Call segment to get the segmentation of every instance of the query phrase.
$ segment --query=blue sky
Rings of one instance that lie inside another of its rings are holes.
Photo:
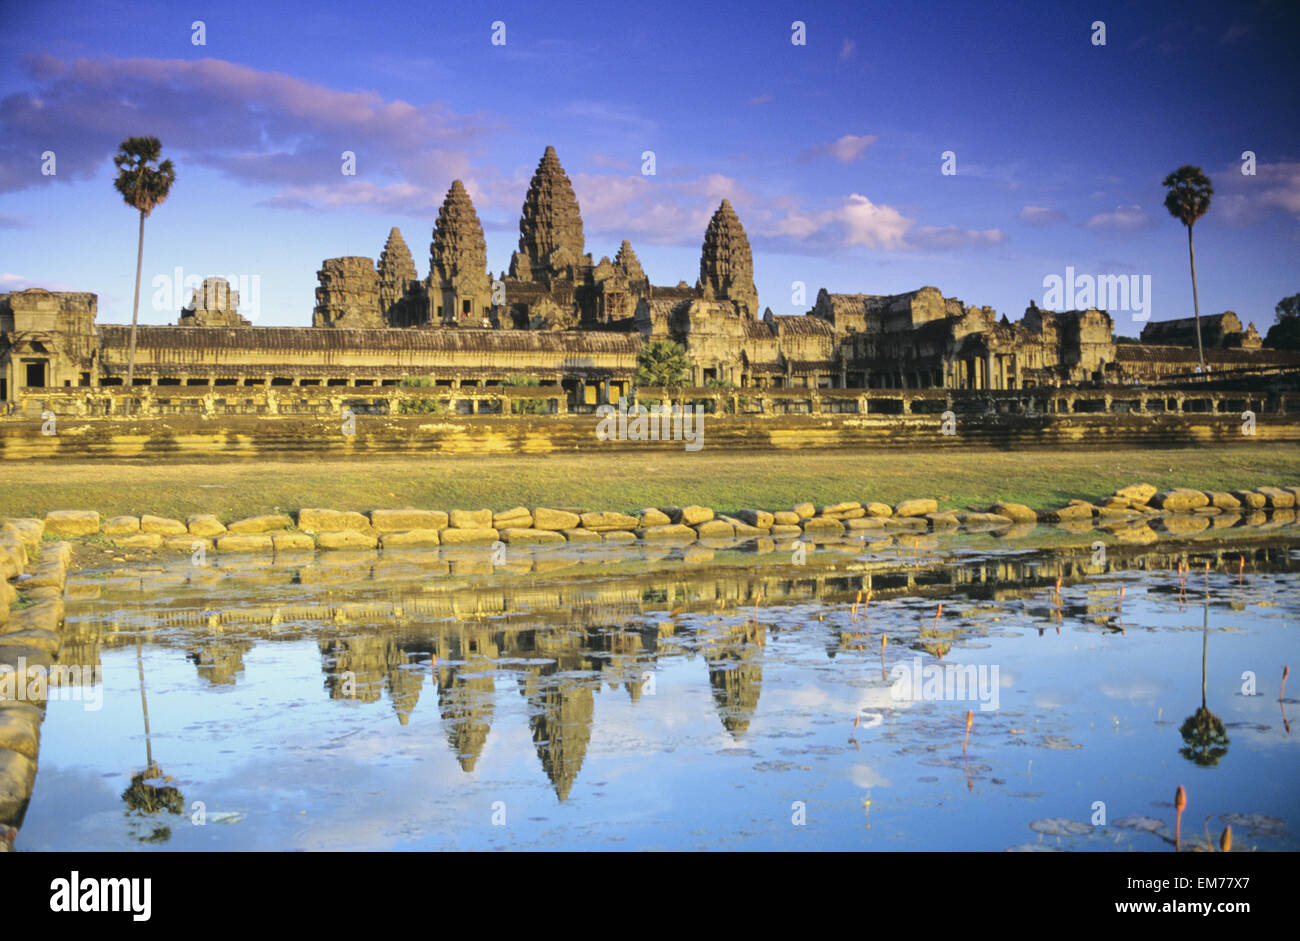
[[[257,276],[260,286],[259,325],[309,324],[320,260],[350,253],[377,257],[391,225],[400,226],[423,277],[436,210],[453,178],[464,179],[485,226],[491,269],[507,268],[529,178],[545,146],[553,143],[575,186],[594,258],[611,256],[628,237],[655,284],[695,283],[704,226],[723,196],[731,199],[752,241],[760,303],[783,315],[808,310],[818,290],[891,294],[927,285],[1018,318],[1052,273],[1151,275],[1154,320],[1191,314],[1186,232],[1163,208],[1162,177],[1185,162],[1202,166],[1217,187],[1210,212],[1195,228],[1202,313],[1233,309],[1265,331],[1277,300],[1300,289],[1300,101],[1293,60],[1300,16],[1293,3],[1204,4],[913,3],[886,10],[861,4],[747,3],[724,11],[702,5],[468,4],[453,10],[379,1],[322,13],[319,4],[48,3],[0,6],[0,291],[33,286],[98,292],[101,322],[130,321],[137,219],[112,188],[112,154],[127,135],[158,135],[179,173],[173,194],[146,222],[141,322],[172,323],[177,311],[152,306],[150,280],[160,274]],[[343,150],[357,153],[357,175],[340,173]],[[1141,325],[1117,313],[1118,332],[1136,335]],[[206,46],[192,44],[192,21],[204,21]],[[795,20],[806,23],[806,46],[791,43]],[[41,175],[45,151],[56,153],[56,175]],[[955,153],[956,175],[941,175],[944,151]],[[1256,175],[1240,172],[1246,150],[1256,153]],[[1094,45],[1092,23],[1105,22],[1106,45]],[[655,175],[640,172],[647,149],[655,154]],[[505,23],[505,45],[490,42],[497,20]],[[794,281],[806,284],[806,304],[792,300]]]

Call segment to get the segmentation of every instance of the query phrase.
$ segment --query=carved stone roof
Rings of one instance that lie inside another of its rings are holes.
[[[403,238],[399,228],[392,227],[379,260],[378,267],[380,285],[403,284],[407,281],[419,279],[410,251]]]
[[[561,274],[566,268],[582,264],[585,251],[585,241],[579,207],[571,182],[562,167],[554,148],[548,145],[533,177],[523,205],[520,227],[519,252],[526,257],[533,277]]]
[[[834,336],[834,326],[822,318],[806,315],[777,315],[772,318],[771,322],[781,334],[813,336]]]
[[[699,287],[706,299],[729,299],[740,303],[751,318],[758,315],[758,297],[753,278],[753,263],[751,249],[745,232],[729,201],[724,199],[713,216],[707,228],[701,253]]]
[[[454,180],[439,211],[430,247],[430,282],[435,286],[456,286],[468,293],[487,291],[491,282],[487,267],[485,240],[481,223],[468,193],[460,180]]]
[[[623,240],[613,262],[614,267],[620,271],[629,282],[643,282],[647,280],[641,264],[629,241]]]
[[[390,328],[364,329],[288,327],[211,328],[200,331],[183,327],[139,325],[136,346],[146,350],[206,351],[210,353],[269,352],[275,351],[334,354],[353,352],[362,354],[399,353],[540,352],[577,355],[590,354],[635,355],[641,347],[639,335],[589,331],[505,331],[471,328],[439,329],[409,329]],[[130,325],[105,324],[98,327],[105,356],[113,356],[129,348]]]

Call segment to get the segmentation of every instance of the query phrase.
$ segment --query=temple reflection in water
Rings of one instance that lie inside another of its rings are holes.
[[[181,649],[206,685],[237,686],[244,681],[244,657],[258,644],[309,640],[319,648],[324,692],[331,700],[388,705],[399,725],[406,726],[433,685],[437,712],[448,747],[465,773],[473,774],[492,733],[494,717],[511,682],[522,698],[537,758],[560,801],[568,799],[591,745],[597,693],[621,690],[635,705],[645,693],[665,657],[697,660],[722,728],[735,743],[745,739],[758,712],[766,647],[784,632],[818,626],[819,612],[850,606],[861,592],[872,591],[872,622],[825,624],[826,656],[874,654],[882,630],[901,653],[945,657],[956,640],[978,636],[993,616],[1013,610],[1046,632],[1061,614],[1100,630],[1118,629],[1119,599],[1106,592],[1079,591],[1066,602],[1049,600],[1058,577],[1069,585],[1106,572],[1174,570],[1180,563],[1221,573],[1287,571],[1295,568],[1286,534],[1257,534],[1236,544],[1176,542],[1112,548],[1104,566],[1096,566],[1088,543],[963,560],[959,553],[941,559],[928,544],[903,553],[864,555],[862,545],[810,554],[806,565],[789,564],[787,555],[724,551],[709,559],[660,551],[594,558],[539,553],[498,567],[468,551],[342,554],[295,560],[222,560],[220,565],[86,572],[69,582],[69,632],[61,662],[97,667],[102,649],[134,644],[136,629],[147,630],[147,643]],[[937,598],[951,612],[944,624],[926,622]]]

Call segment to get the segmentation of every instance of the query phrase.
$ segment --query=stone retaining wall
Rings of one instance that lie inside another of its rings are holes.
[[[14,836],[23,817],[35,782],[41,723],[44,716],[51,667],[56,663],[61,649],[64,618],[64,590],[72,548],[68,541],[46,541],[42,520],[14,520],[0,527],[0,640],[0,852],[11,849]]]
[[[671,544],[763,538],[822,542],[860,535],[953,530],[995,531],[1039,523],[1096,525],[1143,532],[1153,520],[1173,518],[1165,527],[1181,532],[1208,527],[1215,516],[1238,517],[1261,511],[1294,511],[1300,501],[1300,487],[1262,486],[1252,490],[1206,492],[1181,488],[1160,492],[1147,483],[1124,487],[1098,504],[1076,499],[1059,508],[1040,512],[1023,505],[999,501],[990,506],[964,510],[940,509],[937,500],[917,497],[896,504],[850,501],[817,507],[809,502],[781,510],[743,509],[730,516],[702,506],[647,507],[634,514],[578,508],[517,507],[497,512],[485,508],[476,510],[378,509],[365,513],[325,508],[302,508],[294,514],[277,513],[224,522],[207,513],[181,520],[146,514],[103,519],[93,510],[53,510],[42,520],[15,521],[9,525],[62,538],[101,537],[120,550],[173,550],[181,552],[252,553],[403,548],[414,547],[618,543],[639,542]]]
[[[356,402],[352,418],[225,415],[214,421],[183,416],[143,419],[59,417],[51,426],[40,415],[0,418],[0,460],[115,458],[119,459],[232,458],[319,456],[331,458],[372,455],[488,454],[684,450],[684,440],[601,439],[597,434],[600,419],[594,415],[517,416],[395,415],[367,412]],[[705,450],[775,451],[814,448],[830,449],[991,447],[1037,450],[1204,446],[1216,444],[1300,442],[1300,411],[1293,402],[1284,410],[1262,411],[1263,402],[1247,396],[1210,402],[1214,409],[1161,412],[1071,412],[1067,408],[1090,400],[1063,399],[1067,411],[1005,413],[981,401],[954,401],[955,423],[945,433],[942,413],[947,401],[915,394],[916,400],[880,400],[897,405],[895,413],[832,411],[765,415],[705,414],[700,445]],[[1227,408],[1252,408],[1258,420],[1247,433],[1240,412]],[[835,398],[821,404],[838,407],[855,403]]]

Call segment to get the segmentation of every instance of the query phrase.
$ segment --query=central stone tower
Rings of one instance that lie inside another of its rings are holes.
[[[426,284],[429,307],[428,323],[437,324],[458,324],[477,327],[490,316],[491,300],[491,280],[487,269],[486,246],[482,226],[468,193],[460,180],[454,180],[440,209],[433,233],[430,249],[430,273]]]
[[[513,254],[510,267],[510,276],[521,281],[535,281],[550,287],[556,280],[583,281],[582,267],[591,265],[590,257],[585,255],[585,241],[579,207],[573,188],[552,146],[547,146],[531,182],[523,207],[521,216],[519,250]]]
[[[702,249],[699,280],[696,286],[705,300],[732,300],[745,315],[756,319],[759,313],[757,292],[753,278],[753,265],[751,249],[743,228],[729,201],[724,198],[707,227]]]

